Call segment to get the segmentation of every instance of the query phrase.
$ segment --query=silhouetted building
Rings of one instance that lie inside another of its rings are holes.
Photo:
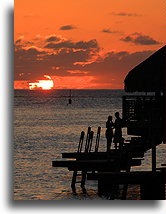
[[[124,81],[125,85],[125,92],[150,92],[149,94],[145,93],[142,95],[135,95],[135,94],[123,97],[123,120],[125,121],[128,133],[128,134],[133,135],[141,136],[145,151],[165,141],[165,58],[166,46],[164,46],[144,61],[130,71],[126,77]]]

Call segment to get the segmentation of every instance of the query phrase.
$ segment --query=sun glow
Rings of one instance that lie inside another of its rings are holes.
[[[40,90],[48,90],[52,89],[54,85],[53,81],[50,76],[46,75],[43,76],[46,78],[48,78],[43,80],[38,80],[34,82],[29,83],[29,89],[32,90],[37,90],[35,89]]]

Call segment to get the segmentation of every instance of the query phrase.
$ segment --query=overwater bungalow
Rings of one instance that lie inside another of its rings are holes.
[[[131,70],[126,77],[124,81],[125,86],[124,87],[126,92],[130,92],[130,95],[123,97],[123,120],[125,121],[129,136],[130,135],[136,135],[141,137],[142,144],[142,148],[145,152],[152,147],[152,170],[155,171],[156,167],[156,146],[162,143],[165,143],[165,60],[166,46],[164,46],[144,61]],[[135,91],[141,93],[141,95],[135,95]]]

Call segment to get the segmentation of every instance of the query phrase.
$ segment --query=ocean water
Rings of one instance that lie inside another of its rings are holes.
[[[14,169],[14,200],[99,200],[105,199],[98,196],[97,191],[97,181],[86,181],[87,194],[82,193],[79,184],[77,184],[77,194],[73,195],[70,187],[71,183],[72,173],[65,168],[56,168],[52,167],[52,160],[61,160],[61,152],[75,152],[77,148],[81,130],[87,132],[87,127],[91,126],[96,138],[97,127],[102,126],[99,151],[106,151],[105,125],[108,115],[112,115],[115,120],[114,115],[116,111],[122,112],[122,97],[126,93],[122,90],[72,90],[72,104],[68,105],[69,94],[69,90],[61,90],[41,91],[37,90],[33,91],[27,90],[15,90],[14,95]],[[149,151],[145,154],[145,158],[142,163],[142,167],[133,167],[133,170],[151,170],[151,151]],[[157,166],[164,162],[164,144],[157,147]],[[127,135],[126,129],[123,129],[123,137],[128,140],[131,136]],[[130,199],[134,199],[135,196],[131,196],[133,190],[131,190]]]

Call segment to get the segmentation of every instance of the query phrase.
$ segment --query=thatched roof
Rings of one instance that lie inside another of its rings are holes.
[[[126,77],[124,81],[125,85],[125,91],[128,92],[137,92],[135,91],[142,92],[148,92],[165,91],[165,58],[166,46],[164,46],[144,61],[130,71]]]

